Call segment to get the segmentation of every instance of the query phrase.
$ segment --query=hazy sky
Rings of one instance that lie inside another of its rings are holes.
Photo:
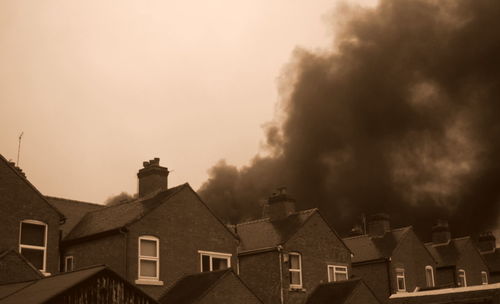
[[[143,161],[155,157],[161,157],[161,164],[171,169],[170,185],[189,182],[196,190],[207,177],[206,171],[222,158],[235,165],[244,165],[258,152],[263,138],[262,125],[273,119],[278,98],[277,79],[296,46],[314,49],[329,46],[331,38],[325,18],[336,5],[336,1],[258,0],[169,1],[95,0],[80,1],[54,0],[2,0],[0,6],[0,152],[8,159],[16,160],[19,133],[23,130],[20,165],[32,183],[44,194],[96,202],[123,191],[135,193],[137,188],[136,173]]]

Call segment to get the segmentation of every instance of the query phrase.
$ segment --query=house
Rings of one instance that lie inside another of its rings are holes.
[[[0,285],[0,304],[16,304],[20,303],[27,304],[57,303],[72,304],[105,304],[109,303],[122,304],[134,303],[141,304],[155,304],[157,302],[145,293],[122,278],[103,264],[76,271],[59,274],[24,282]]]
[[[400,292],[410,292],[418,288],[435,287],[434,277],[436,264],[433,258],[424,245],[419,239],[411,226],[395,229],[390,228],[389,216],[385,214],[375,214],[367,217],[367,234],[360,235],[344,238],[344,241],[353,253],[352,264],[352,273],[357,277],[362,278],[382,303],[387,303],[389,295]]]
[[[0,253],[12,249],[19,252],[44,275],[59,273],[59,227],[65,220],[64,216],[54,207],[45,198],[27,179],[25,175],[20,169],[0,155],[0,213],[2,217],[0,224],[2,235],[0,239]]]
[[[266,208],[266,217],[258,220],[237,224],[233,228],[240,240],[238,251],[238,269],[240,277],[257,295],[265,303],[302,303],[318,284],[334,281],[346,280],[351,276],[350,251],[342,240],[321,215],[317,209],[313,209],[296,212],[294,200],[287,193],[283,187],[275,194],[269,198]]]
[[[168,289],[165,293],[158,301],[162,304],[192,304],[196,303],[203,304],[230,304],[234,303],[243,304],[262,304],[262,302],[244,283],[234,272],[231,268],[209,272],[198,273],[185,276],[175,283],[175,285]]]
[[[381,302],[377,298],[371,289],[367,286],[365,282],[359,278],[320,284],[309,296],[304,304],[380,304]]]
[[[18,250],[10,249],[0,253],[0,284],[15,283],[27,281],[36,280],[44,277],[40,270],[34,267],[25,257],[20,254]]]
[[[432,240],[434,241],[425,244],[437,263],[436,280],[439,287],[465,287],[475,285],[488,284],[488,268],[484,259],[470,237],[464,237],[452,239],[448,223],[445,221],[439,221],[432,229]]]
[[[500,283],[495,284],[481,285],[462,287],[458,287],[420,291],[409,293],[392,294],[388,302],[391,304],[450,304],[454,303],[467,304],[500,304]]]
[[[486,282],[491,283],[500,283],[500,248],[496,248],[496,238],[491,232],[487,232],[480,235],[478,241],[478,248],[486,263],[488,267],[489,271],[489,276],[486,277]]]
[[[122,276],[157,299],[166,287],[170,286],[177,280],[187,274],[228,268],[237,264],[236,250],[238,241],[233,232],[217,218],[189,185],[185,184],[168,188],[168,169],[159,165],[159,158],[143,163],[143,167],[138,173],[139,194],[137,199],[116,205],[103,208],[97,207],[85,214],[64,237],[61,244],[65,264],[71,264],[74,270],[96,264],[105,264]],[[90,206],[80,206],[85,209]]]

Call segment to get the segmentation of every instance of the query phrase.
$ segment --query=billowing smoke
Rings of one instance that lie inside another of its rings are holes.
[[[231,223],[260,216],[262,203],[277,186],[287,186],[290,194],[296,198],[299,208],[319,207],[322,212],[340,232],[345,232],[365,214],[385,212],[391,215],[394,226],[413,224],[424,239],[428,239],[430,228],[437,218],[447,218],[455,235],[474,234],[482,230],[494,228],[499,219],[500,193],[500,54],[500,0],[407,0],[382,0],[376,8],[339,7],[333,15],[331,25],[335,33],[335,41],[328,52],[313,52],[298,48],[281,78],[281,99],[279,118],[267,130],[267,156],[256,156],[249,166],[239,169],[222,161],[210,169],[210,179],[200,188],[200,193],[220,216]]]
[[[111,206],[118,205],[135,199],[137,197],[126,192],[122,192],[118,194],[113,196],[108,197],[108,198],[105,200],[104,205]]]

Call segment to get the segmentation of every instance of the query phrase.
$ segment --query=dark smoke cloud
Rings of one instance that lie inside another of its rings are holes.
[[[122,192],[118,194],[107,198],[104,203],[104,205],[111,206],[118,205],[135,199],[137,197],[126,192]]]
[[[232,223],[260,216],[262,202],[276,187],[286,185],[297,201],[300,208],[318,207],[340,232],[346,232],[364,213],[389,212],[395,226],[412,224],[426,240],[429,236],[429,229],[437,218],[448,218],[455,235],[474,234],[482,230],[494,228],[499,218],[500,183],[500,0],[411,1],[382,0],[376,8],[355,8],[344,5],[331,17],[336,39],[330,51],[321,53],[297,48],[281,79],[281,117],[267,128],[267,156],[256,156],[249,166],[239,169],[221,161],[210,170],[210,178],[200,189],[201,194],[221,217]]]

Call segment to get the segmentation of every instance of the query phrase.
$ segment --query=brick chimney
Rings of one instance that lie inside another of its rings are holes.
[[[447,244],[450,242],[451,238],[451,234],[449,228],[448,222],[445,220],[438,220],[437,224],[436,225],[432,227],[432,240],[434,244]]]
[[[390,219],[388,214],[382,213],[377,213],[379,214],[374,214],[367,217],[367,234],[373,237],[381,237],[385,235],[385,233],[390,231]]]
[[[494,252],[496,248],[496,239],[492,232],[488,230],[488,232],[481,233],[478,239],[478,246],[481,253]]]
[[[267,214],[271,220],[276,220],[283,219],[287,217],[291,214],[295,212],[295,200],[289,196],[286,192],[286,187],[277,188],[277,192],[273,193],[268,199],[268,203],[266,207]]]
[[[137,174],[138,178],[138,187],[139,197],[143,197],[149,194],[168,189],[168,177],[169,173],[168,168],[159,166],[160,158],[155,158],[152,160],[143,162],[143,168],[139,170]]]

